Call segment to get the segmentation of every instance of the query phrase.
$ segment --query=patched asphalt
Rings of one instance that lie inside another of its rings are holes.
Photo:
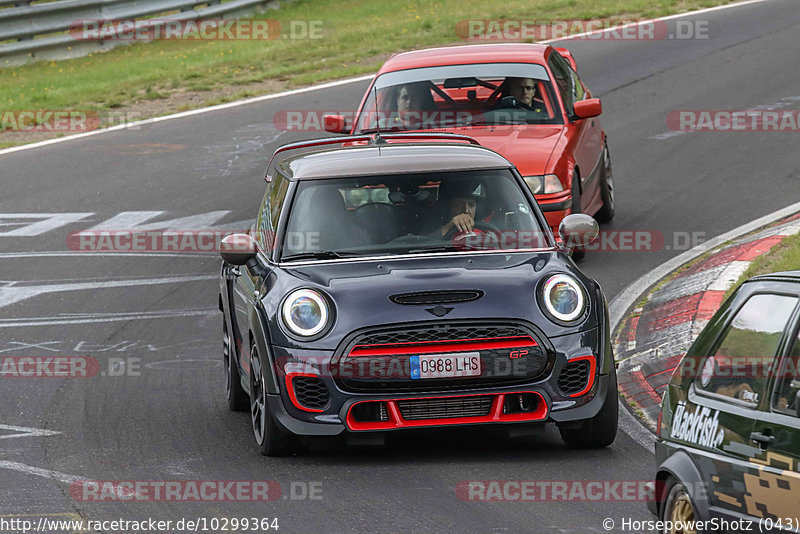
[[[271,121],[279,110],[354,109],[367,85],[366,81],[80,139],[0,156],[3,214],[81,212],[82,219],[34,236],[0,236],[1,283],[0,355],[84,355],[96,358],[108,375],[82,379],[1,379],[0,424],[60,431],[60,435],[0,439],[0,515],[74,514],[93,519],[179,519],[185,517],[279,517],[282,532],[415,532],[602,532],[602,518],[651,518],[643,502],[476,503],[459,501],[454,488],[464,480],[646,480],[655,468],[652,454],[624,433],[605,451],[578,452],[565,449],[553,428],[512,443],[484,431],[412,434],[385,448],[316,447],[304,456],[266,460],[256,453],[247,415],[227,412],[222,395],[220,315],[215,311],[219,262],[212,254],[177,257],[65,255],[68,233],[105,224],[123,212],[154,211],[152,222],[199,215],[209,225],[234,227],[254,216],[264,189],[262,178],[267,158],[276,145],[309,136],[276,130]],[[709,22],[709,39],[648,41],[578,41],[567,43],[587,84],[604,100],[603,124],[608,134],[617,192],[617,217],[604,231],[651,231],[663,234],[665,247],[655,251],[589,253],[581,266],[601,282],[610,300],[631,281],[684,250],[686,236],[711,237],[797,201],[800,159],[793,133],[699,133],[670,136],[665,117],[674,110],[750,109],[759,106],[790,110],[800,107],[800,86],[794,65],[800,51],[800,15],[793,0],[774,0],[695,16]],[[177,503],[83,502],[70,495],[70,478],[99,480],[277,480],[285,489],[322,482],[322,500],[280,499],[273,503]],[[141,370],[112,377],[111,357],[139,364]],[[21,228],[5,215],[0,232]],[[21,286],[44,286],[20,300]],[[113,288],[93,285],[106,279],[118,282]],[[27,327],[13,323],[28,318]]]

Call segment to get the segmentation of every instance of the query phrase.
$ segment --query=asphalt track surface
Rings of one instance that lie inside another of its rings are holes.
[[[0,515],[174,520],[201,517],[278,517],[282,532],[603,532],[602,519],[651,518],[643,502],[484,503],[459,501],[453,489],[464,480],[646,480],[654,473],[653,453],[622,431],[611,448],[587,452],[566,450],[552,427],[513,441],[488,431],[410,433],[386,447],[349,448],[333,443],[292,458],[263,458],[256,452],[247,414],[227,412],[222,393],[220,315],[216,308],[218,260],[214,255],[158,256],[108,256],[65,254],[67,233],[96,226],[119,229],[134,223],[114,218],[123,212],[158,211],[148,222],[184,229],[200,223],[235,228],[255,214],[262,194],[265,161],[276,145],[308,136],[277,131],[271,120],[278,110],[354,109],[366,84],[359,82],[0,156],[0,265],[0,356],[86,355],[98,359],[103,375],[94,378],[2,379],[0,394],[0,452]],[[667,239],[662,250],[642,252],[597,252],[588,254],[581,266],[602,283],[610,300],[629,283],[685,249],[685,235],[699,232],[710,238],[797,201],[800,191],[797,133],[699,133],[667,136],[666,114],[674,110],[800,109],[800,77],[795,66],[800,53],[800,14],[795,0],[770,1],[700,14],[686,20],[709,21],[708,39],[643,41],[572,41],[567,43],[587,84],[602,98],[617,190],[617,218],[603,230],[659,231]],[[70,481],[75,480],[276,480],[286,496],[274,502],[165,503],[81,502],[69,496]],[[38,233],[19,214],[80,213],[79,220]],[[293,499],[305,483],[323,484],[321,500]],[[10,426],[46,429],[59,434],[20,436]],[[120,376],[110,357],[141,366]],[[173,220],[223,210],[200,220]]]

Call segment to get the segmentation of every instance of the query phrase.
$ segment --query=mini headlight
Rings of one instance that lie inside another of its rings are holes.
[[[555,193],[563,191],[563,187],[557,175],[551,174],[541,176],[526,176],[523,178],[533,194],[544,194]]]
[[[543,287],[542,298],[546,311],[554,318],[560,321],[567,322],[572,322],[579,318],[584,312],[586,305],[586,300],[583,289],[576,279],[566,274],[557,274],[548,278]]]
[[[293,334],[303,337],[310,337],[320,333],[327,326],[329,315],[328,304],[323,296],[316,291],[309,289],[300,289],[289,294],[283,302],[282,311],[282,318],[285,325]]]

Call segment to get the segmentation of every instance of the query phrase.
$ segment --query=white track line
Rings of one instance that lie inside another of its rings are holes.
[[[183,112],[115,126],[78,134],[0,150],[0,156],[18,151],[41,147],[66,141],[78,139],[104,133],[138,127],[159,122],[187,117],[204,113],[221,110],[258,102],[300,94],[312,91],[326,89],[342,85],[369,80],[374,77],[374,74],[331,82],[283,92],[265,95],[204,108],[200,108]]]
[[[0,440],[5,439],[10,439],[26,437],[43,437],[61,434],[61,432],[53,431],[44,429],[40,429],[0,424],[0,430],[8,430],[18,432],[14,434],[10,434],[0,435]]]
[[[369,80],[374,77],[374,73],[363,76],[330,82],[298,89],[251,98],[204,108],[200,108],[179,113],[106,128],[83,133],[0,150],[0,156],[11,153],[45,146],[109,132],[142,126],[148,124],[192,116],[213,111],[221,110],[278,98]],[[664,21],[678,18],[698,15],[710,12],[764,2],[769,0],[745,0],[745,1],[666,16],[646,21],[636,22],[623,26],[581,33],[558,39],[542,41],[542,44],[579,38],[592,34],[614,31],[634,25],[656,21]]]
[[[637,26],[641,24],[651,23],[655,21],[664,21],[686,17],[699,15],[710,12],[733,7],[737,7],[764,2],[768,0],[746,0],[741,2],[711,7],[693,11],[666,16],[654,19],[632,22],[627,24],[570,35],[566,37],[539,41],[546,44],[574,39],[592,35],[601,34]]]
[[[85,480],[85,477],[80,477],[46,469],[39,468],[16,462],[6,461],[0,461],[0,469],[6,469],[20,472],[36,476],[53,479],[65,483],[72,483]]]

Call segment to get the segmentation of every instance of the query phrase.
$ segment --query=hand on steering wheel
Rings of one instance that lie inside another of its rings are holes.
[[[455,242],[464,243],[470,234],[475,235],[473,230],[478,230],[483,233],[494,233],[499,241],[502,233],[500,229],[490,223],[482,221],[475,221],[471,228],[465,231],[461,230],[454,226],[445,234],[444,238]]]

